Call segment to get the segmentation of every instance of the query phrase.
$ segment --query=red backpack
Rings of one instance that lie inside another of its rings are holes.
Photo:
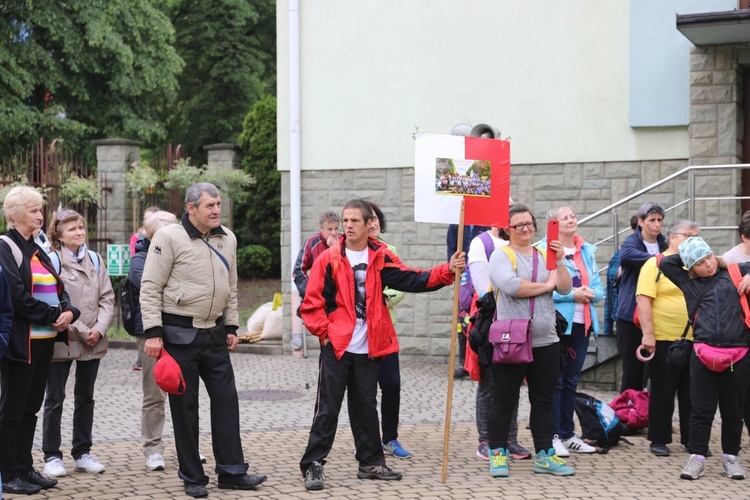
[[[633,389],[627,389],[621,394],[615,397],[609,404],[621,422],[625,424],[632,429],[641,429],[648,426],[649,393],[645,391],[640,391]]]

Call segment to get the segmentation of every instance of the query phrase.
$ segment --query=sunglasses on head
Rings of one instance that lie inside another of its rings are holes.
[[[56,217],[56,221],[59,222],[71,217],[76,216],[80,217],[80,215],[74,210],[70,209],[60,212]]]

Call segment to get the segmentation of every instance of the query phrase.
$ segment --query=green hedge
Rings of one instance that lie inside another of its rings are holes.
[[[273,275],[273,269],[272,254],[270,250],[263,246],[259,245],[248,245],[237,250],[237,267],[239,278],[267,278]]]

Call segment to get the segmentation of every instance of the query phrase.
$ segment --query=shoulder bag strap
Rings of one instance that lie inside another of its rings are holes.
[[[532,271],[531,282],[536,284],[536,280],[538,272],[538,256],[539,250],[535,247],[531,247],[533,248],[532,257]],[[530,310],[530,320],[531,318],[533,321],[535,302],[535,296],[531,296],[529,304]]]
[[[739,265],[736,263],[728,264],[727,267],[735,287],[739,288],[739,285],[743,278],[739,269]],[[740,294],[740,302],[743,310],[744,320],[746,326],[750,327],[750,307],[748,301],[747,294]]]
[[[210,244],[207,240],[202,237],[198,238],[205,243],[220,259],[227,269],[229,272],[229,265],[227,261],[221,253]]]

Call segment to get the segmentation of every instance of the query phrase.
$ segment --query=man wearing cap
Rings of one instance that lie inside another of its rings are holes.
[[[219,191],[212,183],[197,183],[188,188],[185,199],[186,211],[179,225],[166,226],[155,234],[149,248],[141,284],[140,301],[144,333],[147,339],[143,350],[148,356],[159,357],[163,347],[176,360],[182,371],[186,387],[184,394],[169,394],[179,466],[178,476],[184,481],[186,494],[193,497],[207,497],[208,477],[204,474],[198,447],[198,398],[199,376],[203,381],[211,399],[211,422],[213,447],[219,489],[253,489],[267,479],[265,475],[248,475],[240,438],[238,397],[229,352],[236,347],[239,322],[237,303],[236,238],[230,230],[220,224],[221,202]]]
[[[643,390],[646,382],[644,378],[644,363],[637,359],[636,352],[641,343],[642,331],[633,323],[636,303],[636,289],[641,267],[651,257],[665,251],[669,247],[665,237],[660,233],[665,213],[663,206],[654,202],[646,202],[640,206],[637,212],[638,226],[634,232],[626,238],[620,249],[621,273],[618,299],[617,328],[616,332],[618,347],[622,360],[622,372],[621,393],[627,389]]]

